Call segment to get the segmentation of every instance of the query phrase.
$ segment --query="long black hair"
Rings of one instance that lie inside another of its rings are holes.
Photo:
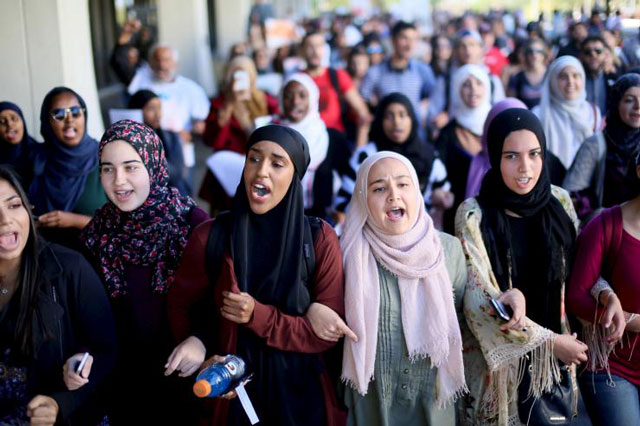
[[[18,177],[10,167],[5,165],[0,165],[0,179],[9,183],[17,193],[21,200],[24,207],[29,215],[29,235],[21,256],[20,269],[18,279],[18,285],[14,294],[19,297],[18,313],[14,336],[18,344],[18,348],[23,355],[28,356],[33,355],[33,322],[39,314],[37,309],[38,295],[38,259],[40,250],[34,217],[32,214],[31,205],[24,190],[21,185]]]

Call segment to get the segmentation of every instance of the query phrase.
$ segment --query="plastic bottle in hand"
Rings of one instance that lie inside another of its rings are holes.
[[[201,398],[207,397],[212,398],[222,395],[230,391],[238,384],[245,374],[245,363],[240,357],[233,355],[227,355],[224,362],[215,363],[206,368],[198,374],[193,389],[194,394]]]

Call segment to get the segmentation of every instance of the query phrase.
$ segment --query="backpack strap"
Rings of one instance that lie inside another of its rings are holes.
[[[612,207],[614,208],[605,209],[601,214],[601,222],[603,227],[604,243],[604,254],[602,264],[602,270],[606,272],[607,279],[610,279],[612,273],[619,254],[622,243],[623,229],[622,221],[617,221],[617,209],[620,207]]]
[[[304,216],[304,232],[303,247],[305,262],[305,269],[306,277],[305,281],[308,283],[310,279],[312,279],[315,273],[315,254],[314,245],[318,234],[322,227],[322,220],[319,218],[311,216]]]
[[[337,93],[340,107],[340,114],[343,125],[346,125],[347,121],[347,117],[346,115],[348,110],[348,106],[344,97],[340,89],[338,77],[338,70],[332,67],[329,67],[328,69],[330,81],[332,86]]]
[[[205,261],[207,273],[212,286],[216,284],[220,272],[226,244],[229,237],[228,226],[227,226],[230,222],[231,216],[229,210],[218,214],[212,224],[208,237],[206,247],[206,254]]]

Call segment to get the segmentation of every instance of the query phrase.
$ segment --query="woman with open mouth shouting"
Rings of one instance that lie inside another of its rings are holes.
[[[81,249],[77,239],[80,230],[86,226],[94,212],[107,201],[100,183],[98,165],[98,142],[87,134],[87,107],[82,97],[67,87],[55,87],[44,98],[40,114],[41,128],[44,144],[38,150],[34,163],[34,179],[29,190],[29,199],[34,207],[34,213],[39,217],[37,222],[43,236],[51,241],[65,245],[75,249]]]
[[[204,223],[195,230],[186,248],[183,262],[169,296],[169,314],[174,334],[181,343],[171,356],[170,362],[185,375],[193,374],[201,365],[206,353],[215,355],[209,361],[219,360],[221,355],[236,354],[245,360],[254,377],[245,387],[263,425],[333,425],[339,417],[335,396],[321,354],[333,346],[345,334],[356,338],[339,317],[318,327],[310,317],[316,311],[344,312],[342,261],[337,236],[327,223],[319,219],[305,216],[301,181],[310,162],[309,147],[300,133],[285,126],[269,125],[255,130],[249,138],[245,165],[230,213],[218,215],[215,220]],[[234,392],[212,400],[206,423],[220,425],[247,425],[246,416]],[[200,300],[210,301],[213,306],[199,322],[191,320]]]
[[[470,392],[463,415],[463,424],[521,424],[537,418],[523,403],[540,397],[569,376],[568,380],[575,384],[575,368],[566,374],[561,368],[586,361],[586,346],[571,335],[564,307],[565,284],[569,274],[576,236],[577,218],[567,191],[550,184],[545,157],[547,153],[545,136],[539,119],[530,111],[512,107],[499,113],[488,126],[488,154],[491,167],[485,176],[478,196],[464,201],[456,214],[456,231],[466,255],[469,276],[464,299],[465,318],[471,333],[465,335],[465,372]],[[590,424],[582,403],[576,420],[572,418],[580,394],[574,394],[570,405],[566,406],[565,424],[580,425]],[[513,313],[500,316],[491,308],[493,298],[510,307]]]
[[[101,208],[83,231],[81,237],[86,253],[101,277],[109,295],[115,318],[120,356],[115,376],[113,380],[114,388],[110,419],[112,424],[188,424],[190,411],[186,404],[189,383],[183,379],[164,377],[172,372],[165,370],[166,358],[174,346],[169,329],[166,310],[166,294],[172,284],[190,234],[194,227],[208,218],[207,213],[198,208],[191,198],[181,195],[175,187],[168,186],[169,174],[163,146],[155,132],[149,126],[130,120],[122,120],[111,125],[104,134],[99,145],[100,179],[109,201]],[[139,390],[140,385],[154,391],[145,393]]]
[[[455,400],[466,390],[462,352],[462,343],[457,311],[461,311],[463,294],[466,283],[466,268],[460,242],[454,237],[437,231],[425,208],[416,171],[408,159],[397,153],[382,151],[367,158],[358,170],[354,193],[347,211],[341,245],[344,254],[345,276],[345,302],[347,323],[359,338],[357,342],[345,340],[343,359],[342,378],[348,385],[345,394],[345,402],[349,409],[348,425],[456,425]]]

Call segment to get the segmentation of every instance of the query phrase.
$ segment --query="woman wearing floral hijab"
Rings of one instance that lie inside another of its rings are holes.
[[[174,345],[169,332],[166,310],[166,294],[173,281],[191,230],[208,217],[191,198],[182,196],[176,188],[168,186],[168,168],[162,144],[151,128],[138,122],[125,120],[114,123],[107,129],[99,145],[100,178],[109,202],[102,207],[83,231],[81,237],[87,252],[102,279],[110,298],[116,321],[120,358],[114,383],[114,400],[110,405],[113,409],[111,416],[113,424],[157,424],[183,422],[188,411],[180,395],[189,395],[188,389],[182,389],[176,379],[164,377],[166,359]],[[150,392],[140,392],[140,386],[146,387]]]

